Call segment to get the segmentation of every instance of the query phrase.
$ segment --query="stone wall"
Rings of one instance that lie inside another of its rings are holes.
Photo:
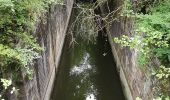
[[[149,69],[152,69],[150,68],[140,68],[140,67],[137,61],[137,54],[136,50],[130,50],[130,48],[128,47],[123,47],[123,49],[120,45],[113,42],[113,38],[116,37],[120,36],[124,34],[131,36],[134,32],[133,31],[133,20],[128,18],[122,17],[118,17],[118,20],[116,20],[106,28],[109,39],[112,49],[113,54],[116,62],[118,71],[122,82],[122,86],[124,90],[124,94],[126,95],[127,99],[128,100],[135,100],[137,96],[138,97],[142,98],[144,100],[151,100],[153,94],[152,93],[152,85],[153,81],[151,77],[149,75]],[[118,11],[113,15],[115,16],[119,16],[119,10],[117,10],[123,3],[122,0],[108,0],[109,2],[102,5],[100,8],[102,15],[102,16],[106,16],[109,12],[110,11],[116,10]]]
[[[24,85],[23,83],[22,95],[20,97],[21,100],[48,100],[50,99],[50,95],[52,90],[56,72],[57,72],[58,66],[60,59],[61,53],[63,46],[66,33],[70,18],[74,0],[65,0],[65,2],[63,5],[59,4],[53,5],[51,6],[48,13],[47,14],[47,18],[41,20],[41,22],[37,25],[37,29],[36,33],[37,39],[39,43],[44,49],[43,53],[42,51],[41,54],[41,58],[37,60],[35,65],[33,68],[35,72],[33,79],[34,80],[27,80],[23,74]]]

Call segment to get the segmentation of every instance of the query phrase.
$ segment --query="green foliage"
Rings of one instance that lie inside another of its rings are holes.
[[[164,96],[159,96],[161,97],[158,97],[155,99],[152,100],[170,100],[170,97]]]
[[[124,3],[122,9],[121,16],[127,17],[131,17],[134,13],[132,9],[132,5],[130,0],[124,0]]]
[[[131,17],[135,19],[136,30],[132,36],[125,36],[125,35],[115,38],[114,37],[114,42],[121,44],[123,46],[127,46],[138,51],[138,63],[144,66],[152,62],[152,58],[157,59],[157,58],[161,61],[161,66],[155,68],[156,70],[155,74],[154,75],[158,78],[159,82],[159,87],[158,91],[163,93],[159,93],[162,95],[167,95],[169,86],[170,88],[170,76],[169,78],[170,73],[169,69],[170,63],[170,0],[142,0],[138,1],[138,0],[134,3],[133,4],[128,1],[130,0],[125,0],[124,8],[123,11],[122,15],[126,17]],[[133,8],[134,12],[132,10]]]
[[[32,67],[34,59],[40,58],[39,57],[39,53],[42,49],[37,43],[35,36],[31,35],[35,30],[35,24],[39,21],[40,17],[44,17],[44,15],[48,9],[49,5],[50,4],[55,2],[57,1],[51,0],[0,0],[0,70],[0,80],[1,78],[0,86],[0,88],[2,84],[4,86],[3,90],[1,87],[0,92],[1,95],[0,100],[4,95],[5,91],[9,86],[17,81],[13,79],[13,78],[17,79],[18,75],[18,70],[21,69],[26,71],[28,78],[28,79],[32,79],[33,72],[30,67],[31,65]],[[11,88],[12,92],[13,93],[16,88]],[[6,79],[11,79],[11,81],[5,80]],[[9,83],[12,82],[14,82],[13,83]]]
[[[160,79],[166,79],[170,77],[170,68],[166,68],[165,66],[160,66],[160,69],[156,71],[155,76],[156,74],[156,78],[157,77]]]
[[[5,79],[1,79],[1,83],[2,82],[5,89],[7,89],[11,84],[12,86],[12,81],[10,80]]]
[[[140,37],[138,36],[133,37],[129,37],[125,35],[123,35],[119,38],[116,38],[118,37],[114,38],[114,40],[115,42],[121,44],[121,46],[127,46],[131,48],[132,49],[136,48],[141,42]]]
[[[165,65],[169,63],[170,62],[167,62],[170,57],[169,49],[170,31],[170,26],[169,28],[170,22],[170,5],[169,0],[165,0],[167,1],[162,1],[158,3],[160,4],[155,4],[151,9],[150,7],[150,12],[147,13],[149,14],[138,14],[137,17],[137,25],[138,29],[135,31],[138,33],[143,33],[138,35],[144,35],[142,43],[150,49],[149,55],[152,56],[160,58],[161,61],[165,61],[168,63],[162,63]]]

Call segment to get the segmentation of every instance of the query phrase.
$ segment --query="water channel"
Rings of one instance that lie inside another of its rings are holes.
[[[89,41],[83,38],[82,36],[78,35],[77,34],[75,38],[76,42],[74,45],[74,47],[70,47],[70,42],[68,38],[68,36],[66,39],[58,71],[54,85],[53,91],[51,96],[51,100],[125,100],[122,89],[119,77],[117,73],[116,67],[111,50],[110,46],[106,37],[100,33],[99,34],[94,41]]]

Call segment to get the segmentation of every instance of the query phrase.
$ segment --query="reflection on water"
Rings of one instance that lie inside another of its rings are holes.
[[[114,61],[111,54],[111,50],[108,43],[103,42],[103,40],[98,39],[97,43],[96,44],[90,43],[88,45],[86,41],[81,41],[80,37],[78,41],[77,39],[78,44],[76,44],[74,48],[70,49],[68,49],[69,42],[67,41],[65,45],[61,60],[60,67],[54,86],[54,88],[52,94],[51,100],[125,100],[122,91],[119,78],[117,74]]]
[[[70,77],[78,78],[80,82],[79,83],[75,83],[76,85],[76,91],[78,91],[78,94],[74,93],[74,96],[79,95],[80,91],[80,90],[84,88],[85,85],[86,87],[86,92],[84,92],[84,97],[86,97],[86,99],[84,100],[97,100],[96,98],[97,90],[91,81],[89,80],[90,74],[95,73],[95,66],[90,64],[90,54],[86,52],[82,58],[82,59],[79,64],[73,66],[70,70]],[[82,78],[79,78],[80,77]],[[85,83],[87,84],[84,84]]]
[[[97,100],[96,95],[97,97],[97,89],[93,86],[95,85],[91,85],[89,89],[90,90],[86,92],[88,93],[84,96],[86,96],[86,100]]]
[[[89,94],[88,96],[87,94],[86,100],[97,100],[94,94]]]
[[[87,75],[88,73],[88,71],[93,70],[95,70],[91,68],[93,67],[89,64],[89,57],[90,57],[89,53],[86,53],[82,59],[83,60],[79,63],[81,64],[75,65],[72,69],[71,67],[70,75],[77,75],[85,73],[83,74]]]

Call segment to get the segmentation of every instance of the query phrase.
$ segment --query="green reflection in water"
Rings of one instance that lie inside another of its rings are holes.
[[[90,43],[92,42],[86,43],[88,42],[84,40],[79,37],[76,38],[78,43],[79,44],[75,44],[74,48],[68,48],[69,41],[66,42],[65,45],[60,65],[60,68],[55,82],[51,100],[125,100],[124,97],[120,83],[120,81],[117,74],[114,61],[112,57],[111,51],[108,43],[105,38],[99,36],[97,41],[96,42],[98,43]],[[102,55],[105,54],[107,55]]]

